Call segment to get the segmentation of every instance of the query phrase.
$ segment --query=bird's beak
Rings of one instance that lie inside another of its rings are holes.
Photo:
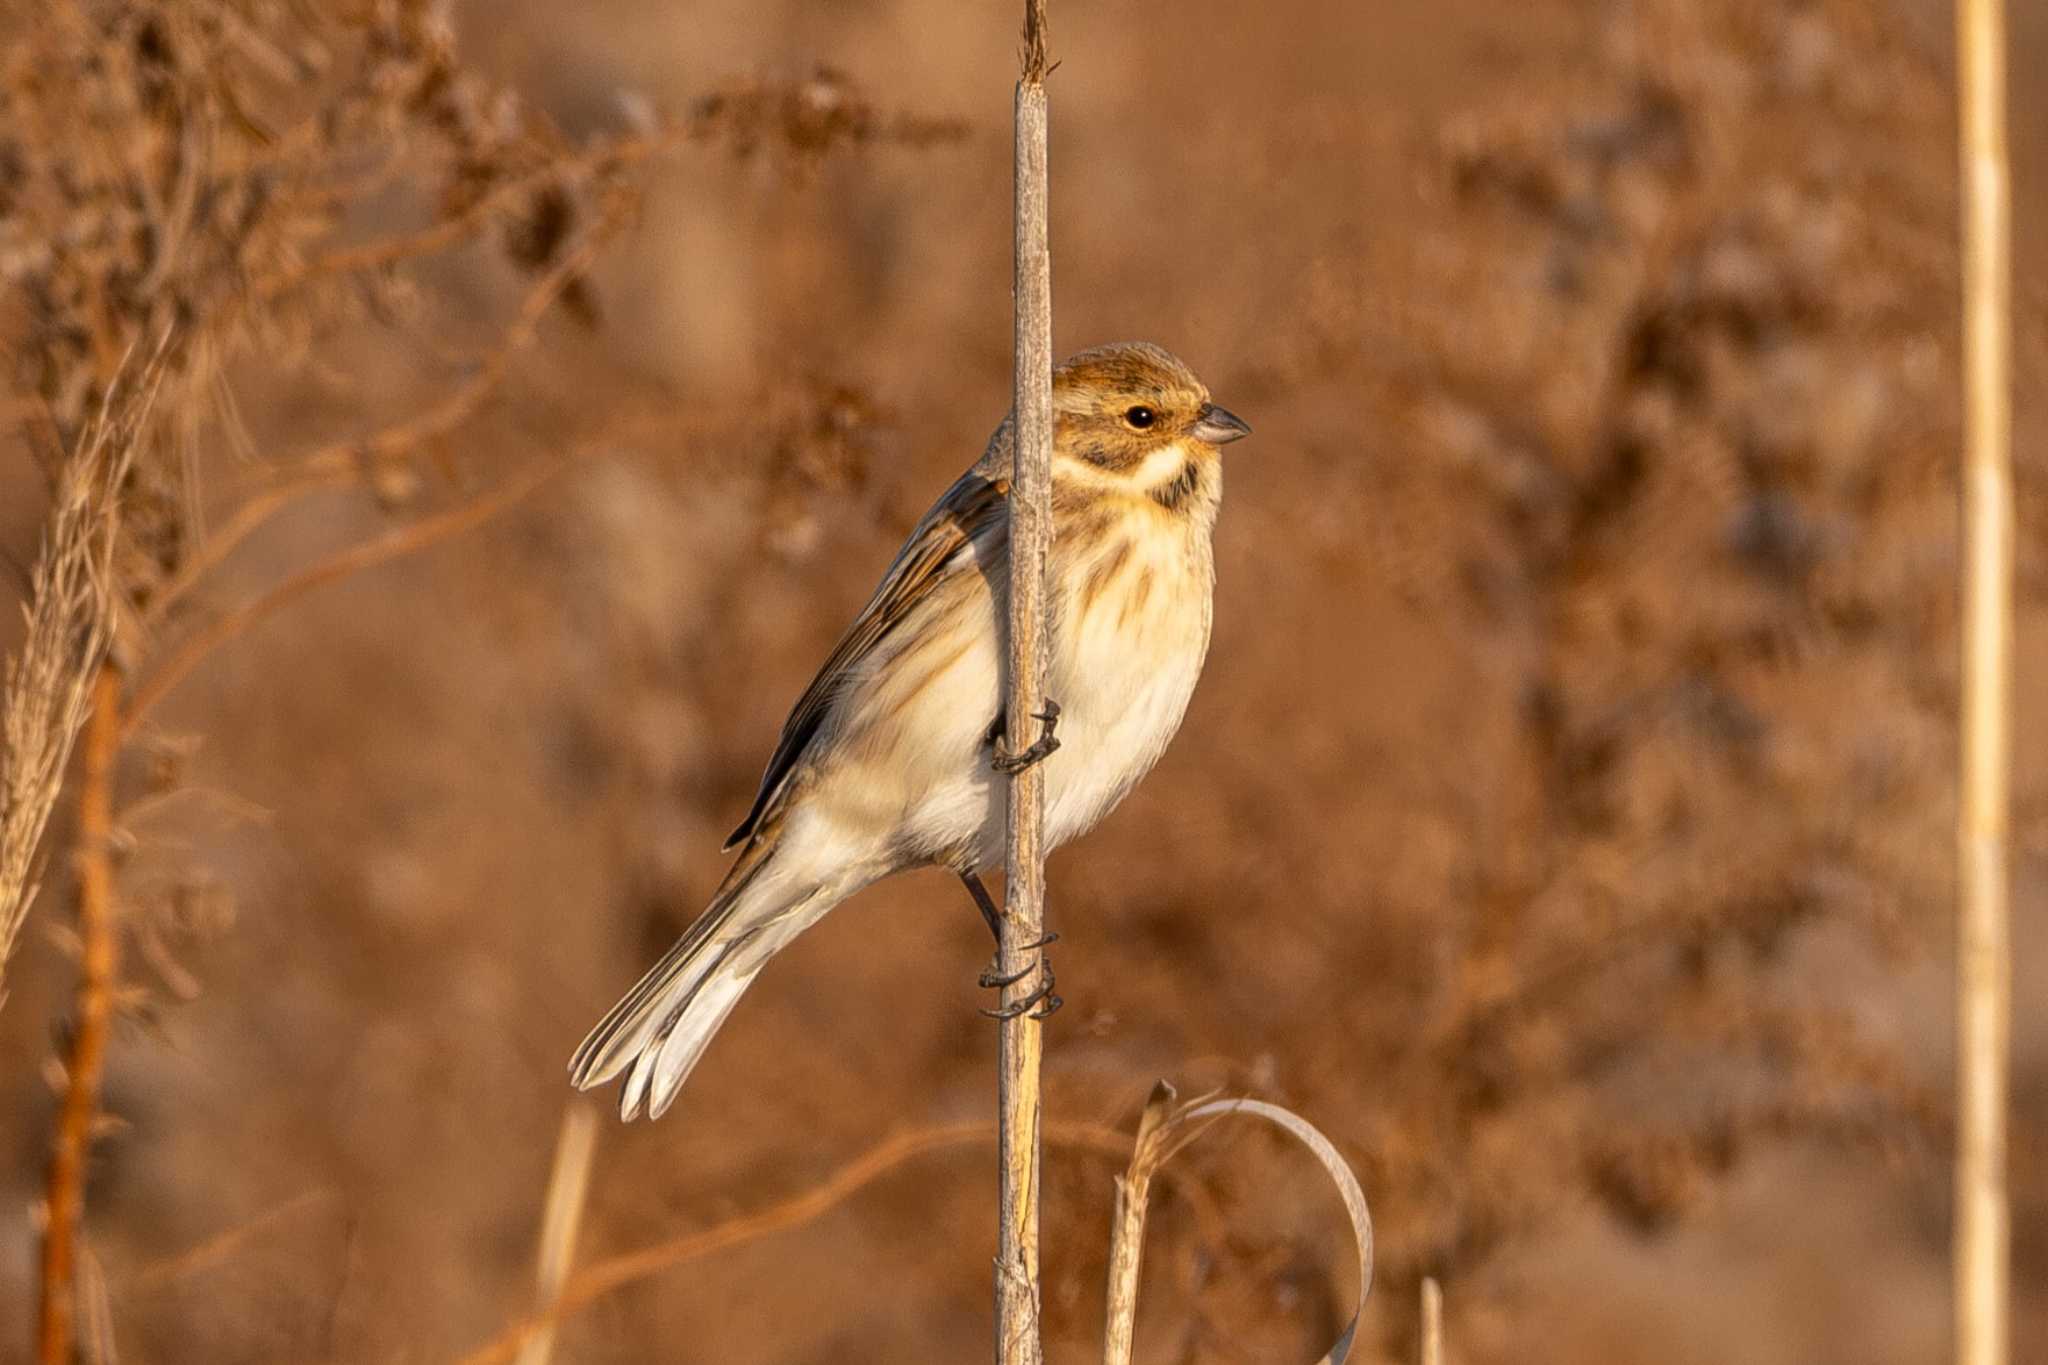
[[[1199,440],[1214,445],[1227,444],[1250,434],[1251,430],[1248,424],[1227,409],[1212,403],[1202,407],[1191,433]]]

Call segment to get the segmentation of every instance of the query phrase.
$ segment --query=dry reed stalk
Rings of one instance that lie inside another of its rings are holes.
[[[90,709],[94,680],[113,636],[115,605],[111,584],[111,561],[118,524],[120,485],[133,460],[139,430],[154,400],[162,367],[154,360],[131,395],[117,383],[62,467],[40,556],[32,575],[25,642],[7,667],[4,718],[0,718],[0,1005],[5,1003],[5,969],[38,886],[36,850],[63,783],[74,743]]]
[[[461,1357],[457,1365],[509,1365],[532,1335],[557,1325],[605,1295],[665,1270],[811,1221],[834,1209],[874,1181],[912,1159],[936,1151],[995,1139],[999,1134],[984,1122],[972,1122],[913,1130],[888,1138],[833,1173],[826,1181],[766,1209],[596,1263],[570,1277],[552,1304],[536,1315],[515,1322],[496,1338]],[[1121,1160],[1130,1149],[1130,1138],[1111,1127],[1090,1122],[1055,1122],[1046,1126],[1044,1140],[1056,1148],[1092,1152]],[[1212,1246],[1221,1242],[1220,1218],[1199,1187],[1183,1181],[1175,1191],[1189,1203]]]
[[[1027,743],[1044,708],[1045,562],[1051,535],[1051,303],[1048,215],[1045,0],[1026,0],[1024,70],[1015,90],[1013,461],[1010,512],[1008,687],[1005,730],[1015,744]],[[1039,1220],[1042,1022],[1032,1004],[1047,969],[1030,970],[1044,935],[1043,771],[1036,764],[1012,775],[1008,787],[1008,840],[999,972],[1018,978],[1003,990],[999,1048],[999,1243],[995,1279],[996,1358],[1001,1365],[1038,1365],[1043,1356],[1040,1335]]]
[[[78,1226],[83,1212],[87,1162],[99,1115],[99,1093],[118,985],[118,938],[112,859],[113,784],[121,742],[120,677],[112,663],[102,664],[91,691],[91,708],[83,750],[77,837],[80,961],[81,975],[73,1040],[65,1065],[66,1086],[47,1177],[37,1358],[45,1365],[70,1365],[73,1355]]]
[[[2010,1220],[2006,1181],[2011,971],[2008,866],[2012,636],[2013,513],[2010,462],[2010,190],[2005,125],[2005,38],[2002,0],[1957,0],[1962,206],[1965,448],[1963,482],[1963,612],[1960,791],[1958,804],[1959,906],[1957,951],[1958,1073],[1955,1191],[1954,1301],[1957,1360],[1963,1365],[2002,1365],[2009,1353]]]
[[[1443,1365],[1443,1299],[1440,1284],[1432,1277],[1424,1277],[1420,1289],[1421,1317],[1419,1353],[1420,1365]]]
[[[1105,1323],[1105,1365],[1130,1365],[1134,1339],[1137,1299],[1150,1186],[1165,1164],[1222,1118],[1237,1114],[1262,1118],[1293,1136],[1316,1156],[1335,1185],[1346,1210],[1357,1250],[1360,1281],[1359,1306],[1317,1365],[1342,1365],[1348,1356],[1372,1282],[1373,1242],[1371,1215],[1362,1190],[1344,1158],[1321,1132],[1286,1108],[1250,1099],[1200,1099],[1180,1106],[1174,1088],[1163,1081],[1156,1086],[1142,1115],[1127,1172],[1117,1180]]]
[[[537,1265],[536,1304],[543,1314],[559,1299],[574,1259],[575,1244],[585,1204],[597,1134],[597,1120],[595,1110],[581,1103],[572,1103],[565,1111],[545,1200]],[[555,1325],[547,1322],[529,1337],[518,1353],[516,1365],[549,1365],[555,1338]]]

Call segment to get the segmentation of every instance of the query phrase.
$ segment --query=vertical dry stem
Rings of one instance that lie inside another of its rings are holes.
[[[2013,511],[2011,502],[2009,377],[2010,203],[2004,116],[2005,64],[2002,0],[1957,0],[1963,222],[1965,410],[1962,744],[1958,823],[1960,901],[1958,931],[1958,1111],[1954,1269],[1957,1360],[1963,1365],[2002,1365],[2008,1353],[2009,1215],[2005,1183],[2010,987],[2007,827],[2008,821]]]
[[[1105,1322],[1105,1365],[1130,1365],[1134,1344],[1136,1305],[1141,1271],[1150,1182],[1161,1158],[1154,1158],[1162,1127],[1170,1119],[1172,1102],[1171,1088],[1156,1089],[1141,1118],[1133,1146],[1133,1159],[1125,1175],[1116,1179]]]
[[[1424,1277],[1420,1288],[1421,1315],[1419,1357],[1421,1365],[1443,1365],[1442,1291],[1434,1277]]]
[[[1015,190],[1014,471],[1009,499],[1010,535],[1007,733],[1021,743],[1036,731],[1035,713],[1043,710],[1046,556],[1051,534],[1051,371],[1044,0],[1026,0],[1024,73],[1015,93]],[[1000,1170],[1000,1234],[995,1281],[996,1355],[999,1365],[1036,1365],[1040,1362],[1039,1205],[1042,1023],[1026,1009],[1002,1023],[999,1046]],[[1023,973],[1043,933],[1044,882],[1042,837],[1043,769],[1034,765],[1012,776],[1009,786],[1005,903],[999,952],[1003,974]],[[1018,1009],[1039,986],[1042,970],[1028,973],[1003,991],[1004,1008]]]
[[[112,664],[103,664],[94,683],[90,716],[85,734],[80,793],[78,843],[80,979],[74,1041],[66,1063],[66,1088],[48,1174],[38,1343],[41,1365],[71,1365],[74,1321],[74,1288],[78,1224],[82,1215],[87,1161],[96,1124],[100,1085],[117,984],[118,959],[111,852],[113,781],[121,728],[119,675]]]
[[[566,1109],[545,1199],[537,1265],[536,1308],[544,1322],[519,1350],[515,1365],[549,1365],[555,1340],[555,1324],[549,1316],[560,1297],[574,1260],[575,1245],[584,1208],[597,1133],[597,1113],[587,1105],[576,1101]]]

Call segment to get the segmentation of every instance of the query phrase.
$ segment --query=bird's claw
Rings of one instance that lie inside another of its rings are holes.
[[[1055,974],[1050,958],[1041,953],[1039,957],[1021,970],[1011,974],[997,974],[994,965],[980,977],[979,984],[985,988],[1004,989],[1023,979],[1036,969],[1043,968],[1043,979],[1040,985],[1026,996],[1006,1006],[980,1011],[987,1017],[1001,1021],[1024,1017],[1043,1020],[1059,1010],[1064,1002],[1055,990]],[[1041,949],[1057,939],[1058,934],[1049,934],[1035,943],[1027,946],[1026,951]]]
[[[1043,710],[1033,713],[1033,718],[1042,722],[1039,737],[1027,748],[1014,754],[1006,752],[999,744],[994,746],[991,764],[995,771],[1008,775],[1014,775],[1042,761],[1061,747],[1055,730],[1062,711],[1058,701],[1046,697]]]
[[[1022,1016],[1043,1021],[1063,1006],[1064,1000],[1052,990],[1050,983],[1039,987],[1030,994],[1011,1005],[1000,1009],[985,1009],[980,1012],[987,1017],[1000,1021],[1008,1021]]]
[[[982,988],[1001,989],[1021,980],[1035,968],[1035,962],[1009,974],[999,974],[1000,955],[978,978],[976,983]],[[1051,931],[1035,942],[1021,946],[1020,952],[1029,952],[1043,949],[1058,941],[1060,935]]]

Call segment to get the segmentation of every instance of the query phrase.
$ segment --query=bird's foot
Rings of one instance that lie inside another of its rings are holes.
[[[998,955],[976,980],[980,987],[990,989],[1002,989],[1022,979],[1038,966],[1036,961],[1008,975],[999,973],[1000,956]],[[1060,937],[1055,931],[1034,942],[1023,946],[1019,951],[1028,952],[1040,950],[1058,941]]]
[[[1000,743],[994,744],[991,765],[998,772],[1008,775],[1014,775],[1039,763],[1060,748],[1060,741],[1056,735],[1057,723],[1062,713],[1059,703],[1054,699],[1046,698],[1043,710],[1032,714],[1042,723],[1039,736],[1028,748],[1016,753],[1007,753]]]
[[[1039,1021],[1048,1018],[1063,1006],[1063,998],[1055,993],[1048,967],[1048,980],[1028,995],[1008,1006],[997,1009],[985,1009],[980,1012],[991,1019],[1005,1021],[1025,1016]]]
[[[1061,1008],[1063,1000],[1056,992],[1055,974],[1050,958],[1041,952],[1039,956],[1025,968],[1013,974],[998,974],[993,964],[979,979],[979,984],[987,988],[1003,989],[1022,980],[1034,970],[1042,969],[1043,976],[1040,984],[1026,996],[1006,1006],[980,1011],[987,1017],[1001,1021],[1024,1017],[1043,1020]],[[1041,949],[1058,938],[1056,934],[1051,934],[1028,947],[1026,951]]]

